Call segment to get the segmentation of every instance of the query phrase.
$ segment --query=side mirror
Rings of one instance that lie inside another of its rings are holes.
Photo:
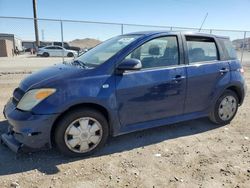
[[[121,62],[118,66],[117,69],[119,73],[122,73],[126,71],[127,70],[140,70],[142,68],[142,64],[140,60],[133,58],[129,58],[131,59],[126,59]]]

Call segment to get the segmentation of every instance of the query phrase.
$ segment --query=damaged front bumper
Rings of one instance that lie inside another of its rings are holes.
[[[4,133],[6,134],[2,134],[1,137],[1,143],[6,145],[7,146],[13,151],[16,153],[21,152],[19,151],[23,148],[23,144],[20,143],[13,137],[14,136],[8,133]]]
[[[5,145],[11,150],[16,153],[27,152],[35,151],[37,149],[27,147],[27,146],[17,141],[13,135],[14,134],[12,134],[8,132],[9,133],[5,133],[1,135],[1,143]]]
[[[26,112],[17,110],[11,99],[6,105],[3,112],[5,117],[8,121],[9,125],[8,132],[1,135],[1,142],[8,146],[12,151],[17,152],[23,151],[24,152],[51,148],[51,131],[53,124],[58,116],[58,114],[46,115],[35,115],[30,112]]]

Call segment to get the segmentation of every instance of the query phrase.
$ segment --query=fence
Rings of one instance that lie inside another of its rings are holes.
[[[250,65],[250,31],[232,30],[210,29],[205,29],[182,27],[169,26],[149,25],[122,23],[96,22],[91,21],[71,20],[47,19],[42,19],[37,19],[38,25],[38,30],[40,45],[58,44],[64,46],[65,48],[78,47],[82,49],[86,48],[90,48],[107,39],[113,36],[131,32],[147,30],[167,30],[172,31],[176,30],[180,31],[185,30],[220,35],[225,36],[229,36],[233,43],[237,51],[239,58],[244,65]],[[19,17],[2,17],[0,19],[0,57],[3,56],[11,57],[16,55],[16,52],[24,54],[28,57],[36,46],[35,43],[34,20],[33,18]],[[61,54],[59,58],[68,58]]]

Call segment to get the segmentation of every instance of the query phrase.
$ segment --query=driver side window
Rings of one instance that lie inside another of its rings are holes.
[[[179,63],[179,54],[177,38],[174,36],[169,36],[165,37],[162,37],[154,39],[151,40],[145,43],[136,49],[126,57],[126,59],[130,58],[134,58],[140,60],[142,63],[142,68],[144,69],[157,67],[161,67],[174,65],[178,65]]]

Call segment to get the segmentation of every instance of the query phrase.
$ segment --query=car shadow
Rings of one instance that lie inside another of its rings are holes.
[[[175,139],[179,137],[183,137],[197,134],[215,129],[221,127],[220,125],[215,125],[209,122],[208,118],[204,118],[200,119],[170,125],[154,128],[128,134],[120,136],[114,138],[110,138],[106,146],[94,155],[92,156],[81,158],[69,158],[62,155],[54,149],[49,150],[45,151],[41,151],[29,154],[16,154],[11,151],[6,147],[4,145],[0,145],[0,176],[5,175],[19,173],[28,171],[36,169],[41,172],[47,174],[55,174],[59,172],[57,165],[68,163],[80,160],[87,160],[88,158],[92,158],[104,156],[131,150],[142,147],[155,144],[166,140]],[[1,134],[7,131],[8,121],[0,121],[0,134]]]

